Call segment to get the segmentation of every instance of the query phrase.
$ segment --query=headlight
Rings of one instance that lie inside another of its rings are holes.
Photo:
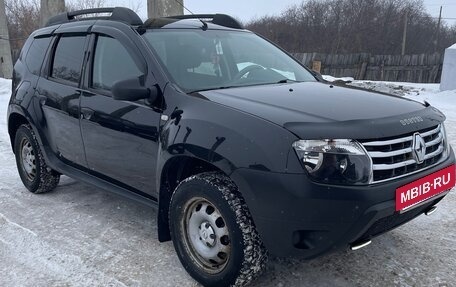
[[[357,141],[344,139],[338,139],[336,140],[301,140],[294,143],[293,146],[302,164],[312,179],[319,182],[334,184],[367,184],[370,182],[372,173],[372,163],[364,148]]]

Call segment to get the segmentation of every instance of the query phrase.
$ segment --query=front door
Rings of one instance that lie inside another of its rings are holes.
[[[147,74],[147,67],[144,60],[138,50],[119,34],[119,36],[101,33],[93,33],[93,51],[87,71],[87,85],[82,92],[81,101],[81,129],[88,166],[91,171],[102,177],[119,185],[145,193],[155,195],[155,173],[158,148],[158,143],[160,112],[154,109],[143,100],[133,102],[113,100],[111,92],[112,85],[118,81],[146,75],[146,82],[153,82],[151,74]]]

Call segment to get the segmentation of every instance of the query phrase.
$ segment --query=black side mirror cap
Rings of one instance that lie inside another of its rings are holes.
[[[129,101],[137,101],[142,99],[146,99],[150,102],[154,102],[159,93],[158,92],[158,87],[154,86],[150,88],[144,86],[141,82],[142,82],[140,78],[131,78],[133,79],[128,79],[116,82],[113,86],[112,89],[113,98],[116,100]]]

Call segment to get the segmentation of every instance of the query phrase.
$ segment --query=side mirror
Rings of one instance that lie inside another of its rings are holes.
[[[148,99],[151,103],[155,100],[158,94],[157,87],[153,86],[150,89],[141,84],[140,78],[133,78],[116,82],[113,86],[112,89],[113,98],[116,100],[131,101],[135,101],[143,99]]]

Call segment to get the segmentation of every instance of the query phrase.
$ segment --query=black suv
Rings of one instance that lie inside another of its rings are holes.
[[[246,30],[234,19],[225,15],[193,15],[147,20],[144,24],[135,13],[125,8],[104,8],[65,13],[51,18],[47,26],[33,33],[27,41],[14,68],[13,90],[8,112],[8,128],[21,179],[32,193],[48,192],[56,187],[61,173],[157,207],[159,241],[172,240],[183,266],[196,280],[207,286],[246,285],[265,267],[268,253],[275,256],[299,256],[310,258],[341,248],[362,248],[374,237],[425,213],[430,213],[455,184],[455,156],[446,139],[443,114],[432,106],[397,97],[331,85],[270,42]]]

